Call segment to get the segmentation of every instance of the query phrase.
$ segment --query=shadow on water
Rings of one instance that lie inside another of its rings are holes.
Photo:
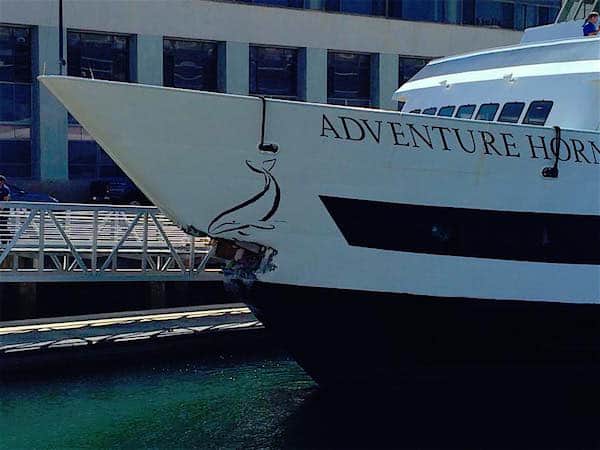
[[[317,390],[311,393],[302,404],[285,422],[283,446],[290,448],[363,448],[442,449],[600,449],[600,417],[598,383],[590,383],[586,385],[570,386],[539,385],[533,388],[497,390],[494,385],[473,387],[430,386],[362,395],[355,393],[338,394]]]

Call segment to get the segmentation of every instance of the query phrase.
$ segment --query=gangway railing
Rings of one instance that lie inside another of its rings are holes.
[[[208,238],[192,237],[183,232],[176,224],[154,207],[17,202],[0,202],[0,281],[68,281],[193,280],[220,279],[219,267],[208,270],[207,266],[213,255],[213,249]]]

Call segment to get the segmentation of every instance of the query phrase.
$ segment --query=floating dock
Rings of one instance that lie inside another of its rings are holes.
[[[33,365],[43,365],[50,361],[70,364],[75,360],[100,363],[108,357],[115,358],[126,356],[134,352],[139,355],[140,350],[164,351],[166,347],[171,351],[193,351],[196,347],[188,344],[199,342],[202,337],[213,338],[217,335],[229,335],[260,331],[264,328],[244,304],[228,304],[117,313],[88,316],[77,316],[52,319],[38,319],[0,323],[0,368],[4,370],[26,369]]]

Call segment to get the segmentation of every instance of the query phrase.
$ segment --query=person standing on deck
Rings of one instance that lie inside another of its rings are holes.
[[[599,17],[599,13],[594,11],[589,14],[583,26],[583,36],[594,36],[598,35],[597,25]]]
[[[8,214],[9,208],[0,208],[0,240],[2,244],[7,243],[9,239],[8,228],[7,224],[8,220]],[[2,175],[0,175],[0,201],[10,201],[10,190],[6,183],[6,178]]]

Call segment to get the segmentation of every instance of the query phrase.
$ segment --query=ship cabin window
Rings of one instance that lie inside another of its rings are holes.
[[[420,114],[421,113],[421,109],[413,109],[415,110],[411,110],[410,113],[416,114]]]
[[[500,105],[496,103],[490,103],[488,104],[482,104],[479,109],[476,116],[475,120],[493,121],[495,117],[497,111]]]
[[[511,102],[504,105],[498,119],[499,122],[518,123],[523,110],[526,105],[522,102]]]
[[[452,117],[453,114],[455,109],[455,106],[445,106],[440,108],[437,114],[438,116],[447,117]]]
[[[553,101],[533,101],[530,105],[524,118],[522,123],[524,124],[537,125],[541,126],[545,125],[545,124],[553,105]]]
[[[398,111],[402,111],[406,103],[407,102],[401,101],[399,101],[398,104]]]
[[[426,115],[435,115],[437,110],[438,109],[434,107],[430,107],[423,110],[423,114]]]
[[[461,105],[458,109],[455,115],[456,118],[465,119],[471,119],[475,111],[476,107],[476,105]]]

